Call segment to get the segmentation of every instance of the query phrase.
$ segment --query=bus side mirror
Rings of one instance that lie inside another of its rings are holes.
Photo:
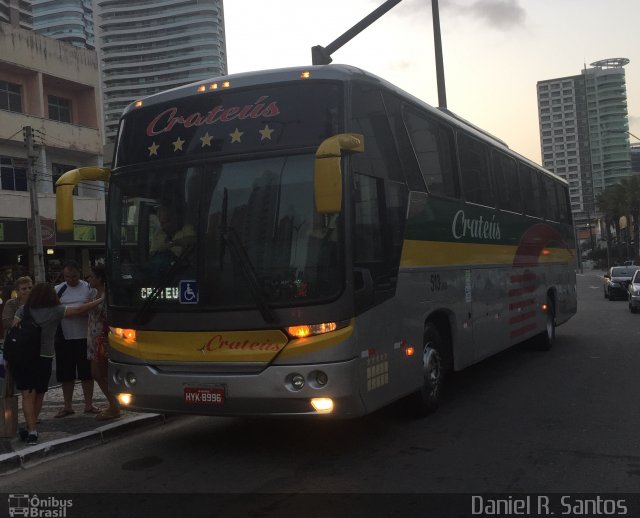
[[[99,167],[84,167],[71,170],[63,174],[56,182],[56,226],[59,231],[64,232],[73,230],[73,191],[76,185],[81,181],[85,180],[100,181],[108,181],[111,172],[109,168]]]
[[[364,152],[364,137],[360,134],[345,133],[332,136],[321,143],[316,152],[316,157],[314,167],[314,193],[316,210],[321,214],[332,214],[341,212],[342,192],[341,158],[343,151],[354,152]]]

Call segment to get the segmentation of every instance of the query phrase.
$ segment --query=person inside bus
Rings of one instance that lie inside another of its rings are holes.
[[[151,234],[149,251],[151,256],[164,252],[169,252],[178,258],[181,255],[185,246],[195,243],[195,229],[189,224],[184,224],[180,215],[177,211],[172,211],[168,205],[161,205],[157,210],[156,215],[160,226]]]

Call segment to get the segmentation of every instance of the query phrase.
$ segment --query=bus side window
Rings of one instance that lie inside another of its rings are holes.
[[[353,87],[353,94],[352,117],[349,131],[364,134],[365,149],[363,153],[352,154],[350,158],[353,170],[375,177],[395,180],[404,182],[404,177],[386,112],[379,89],[366,85],[355,83]]]
[[[459,198],[459,188],[457,174],[455,167],[454,141],[452,130],[410,110],[406,110],[403,115],[415,155],[430,193],[452,197]]]
[[[481,142],[468,136],[463,133],[458,133],[458,150],[463,187],[463,191],[466,201],[491,207],[495,206],[487,157],[487,146]]]
[[[494,150],[492,152],[492,163],[497,190],[499,203],[501,209],[518,213],[522,213],[522,202],[516,161],[501,152]]]

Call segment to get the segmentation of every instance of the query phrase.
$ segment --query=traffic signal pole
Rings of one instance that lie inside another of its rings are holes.
[[[312,47],[312,65],[329,65],[332,61],[331,54],[337,50],[403,0],[388,0],[335,40],[325,47],[319,45]],[[443,59],[439,14],[439,7],[438,0],[431,0],[434,38],[435,60],[439,108],[446,110],[447,106]]]

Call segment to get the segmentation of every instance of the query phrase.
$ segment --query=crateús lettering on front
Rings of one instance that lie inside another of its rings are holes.
[[[242,120],[246,119],[269,118],[274,117],[280,114],[280,110],[276,101],[268,101],[269,96],[260,96],[254,103],[242,106],[236,106],[226,107],[222,105],[215,106],[205,113],[196,112],[186,115],[178,114],[178,107],[169,107],[154,117],[147,126],[146,131],[148,137],[170,132],[177,125],[186,128],[229,122],[238,119]]]
[[[277,352],[282,348],[284,344],[280,344],[269,342],[252,341],[248,339],[244,340],[227,340],[220,334],[213,336],[202,348],[198,349],[204,353],[208,351],[226,350],[245,351],[264,351]]]

